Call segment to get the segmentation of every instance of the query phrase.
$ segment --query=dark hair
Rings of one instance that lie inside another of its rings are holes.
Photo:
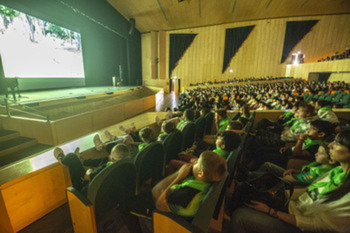
[[[324,202],[324,203],[328,203],[334,201],[335,201],[341,198],[348,193],[349,193],[350,189],[350,177],[348,174],[343,184],[334,190],[331,191],[326,194],[325,195],[326,199]],[[340,144],[348,148],[349,152],[350,150],[350,130],[342,130],[337,136],[335,140]],[[346,172],[349,173],[349,171],[350,167],[348,167]]]
[[[143,141],[147,143],[148,143],[152,142],[156,140],[156,136],[154,130],[149,127],[144,127],[146,128],[142,128],[139,132],[139,135],[142,140]]]
[[[334,133],[334,125],[328,121],[319,120],[315,120],[311,122],[311,126],[312,126],[318,129],[319,132],[321,132],[325,133],[325,137],[323,138],[326,138],[333,133]]]
[[[184,111],[184,115],[185,119],[190,120],[188,121],[193,121],[194,119],[194,115],[195,115],[193,110],[189,109],[187,109]]]
[[[307,111],[306,112],[311,114],[312,115],[316,114],[315,113],[315,109],[314,106],[313,106],[310,104],[306,102],[304,102],[300,104],[299,109],[302,108],[303,108]]]
[[[168,121],[164,123],[163,124],[163,131],[167,133],[173,132],[176,128],[175,123],[172,121]]]
[[[331,106],[332,105],[331,102],[330,102],[326,100],[317,100],[318,107],[319,105],[322,109],[322,107]]]
[[[227,111],[222,109],[221,110],[217,110],[216,112],[221,118],[225,119],[227,116]]]
[[[242,130],[243,128],[243,127],[242,123],[236,120],[234,121],[229,122],[228,126],[232,129],[235,130]]]
[[[227,151],[229,152],[235,149],[239,146],[241,141],[241,137],[236,133],[231,131],[223,131],[220,135],[221,138],[222,136],[222,144],[226,145],[225,146],[225,151]]]

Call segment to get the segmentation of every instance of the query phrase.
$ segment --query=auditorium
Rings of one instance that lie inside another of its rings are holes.
[[[0,233],[172,233],[207,232],[211,233],[350,232],[350,1],[343,0],[89,0],[0,0]]]

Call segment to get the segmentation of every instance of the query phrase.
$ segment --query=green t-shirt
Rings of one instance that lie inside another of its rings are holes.
[[[342,166],[338,166],[330,171],[326,180],[323,180],[319,182],[316,182],[312,184],[308,187],[308,192],[311,198],[316,199],[323,196],[327,193],[335,189],[344,183],[349,172],[343,172]]]
[[[229,152],[226,151],[217,146],[216,145],[216,149],[212,151],[218,154],[226,159],[229,153]]]
[[[298,174],[293,174],[293,177],[299,181],[303,183],[312,183],[312,182],[320,177],[327,172],[333,169],[335,167],[331,165],[323,166],[321,166],[322,164],[318,162],[313,162],[303,167],[302,168],[302,172]]]
[[[177,125],[176,128],[179,129],[180,129],[181,126],[186,122],[190,122],[190,121],[185,119],[185,120],[180,121]]]
[[[141,143],[143,144],[139,144],[138,147],[139,153],[141,151],[149,145],[149,143]]]
[[[183,216],[194,216],[197,212],[201,203],[209,189],[211,184],[204,182],[196,180],[192,176],[187,178],[180,184],[176,184],[171,187],[171,194],[167,198],[168,205],[171,211],[176,214]]]
[[[226,118],[221,121],[220,120],[219,127],[219,133],[223,132],[227,127],[231,120],[228,116],[227,118]]]

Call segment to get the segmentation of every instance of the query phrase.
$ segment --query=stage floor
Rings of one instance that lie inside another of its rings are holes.
[[[16,93],[17,102],[15,102],[13,98],[11,93],[9,93],[8,101],[9,105],[23,104],[37,102],[57,100],[61,99],[70,98],[75,98],[85,96],[105,94],[113,94],[133,89],[139,88],[142,86],[125,86],[121,87],[105,86],[99,86],[95,87],[91,87],[71,88],[59,89],[49,90],[27,91],[21,92],[21,97],[18,98]],[[3,97],[6,95],[0,95]]]

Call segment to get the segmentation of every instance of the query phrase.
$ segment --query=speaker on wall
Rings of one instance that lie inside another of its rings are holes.
[[[134,18],[130,18],[130,20],[129,20],[131,27],[130,25],[129,35],[131,36],[133,33],[135,26],[135,19]]]

